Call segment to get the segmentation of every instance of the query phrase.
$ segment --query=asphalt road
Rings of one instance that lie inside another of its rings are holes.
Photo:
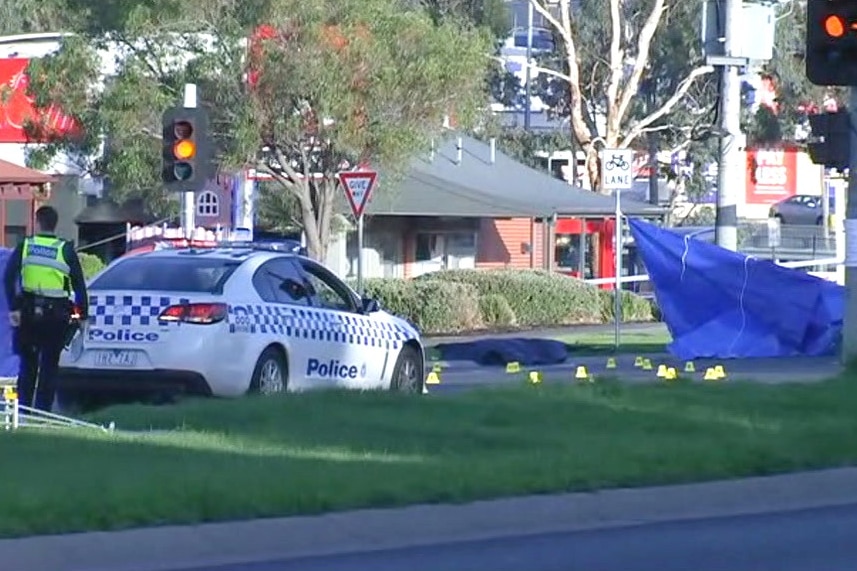
[[[688,571],[805,571],[809,570],[852,571],[857,557],[857,504],[835,507],[755,515],[705,519],[576,532],[529,535],[383,551],[265,562],[174,571],[389,571],[521,571]]]
[[[653,368],[647,371],[634,366],[635,355],[623,355],[616,358],[616,369],[607,369],[607,356],[578,356],[570,355],[566,362],[558,365],[523,367],[518,374],[507,374],[502,366],[482,366],[474,362],[458,361],[446,363],[440,374],[440,384],[427,386],[430,392],[452,392],[488,386],[499,386],[526,382],[530,371],[541,371],[545,383],[579,382],[575,378],[578,366],[583,366],[596,382],[600,379],[613,378],[630,383],[664,382],[656,375],[659,364],[675,368],[681,377],[697,382],[710,382],[703,379],[706,368],[722,364],[726,373],[726,379],[716,382],[747,381],[769,384],[821,381],[841,373],[841,366],[834,357],[718,360],[694,360],[695,373],[683,373],[685,363],[665,354],[646,355],[651,361]]]
[[[617,356],[615,369],[608,368],[608,355],[577,355],[571,353],[564,364],[524,367],[519,374],[506,374],[504,366],[484,366],[472,361],[451,361],[442,363],[443,370],[440,374],[441,384],[428,387],[430,392],[451,392],[491,385],[499,385],[526,382],[529,372],[534,370],[542,373],[545,383],[576,382],[575,375],[578,366],[582,366],[596,379],[610,377],[631,383],[662,382],[656,375],[659,364],[674,367],[682,378],[702,382],[707,367],[723,366],[727,376],[725,381],[750,381],[769,384],[820,381],[838,375],[843,369],[836,357],[806,357],[735,359],[725,360],[701,359],[693,362],[696,373],[684,373],[686,363],[665,353],[639,355],[650,359],[654,369],[647,371],[634,366],[636,354],[626,354]],[[614,331],[611,324],[558,329],[546,329],[464,337],[427,338],[426,343],[429,347],[441,344],[489,338],[515,337],[520,338],[552,338],[576,334],[584,335],[608,333]],[[659,324],[624,324],[623,329],[626,335],[641,331],[658,331]]]

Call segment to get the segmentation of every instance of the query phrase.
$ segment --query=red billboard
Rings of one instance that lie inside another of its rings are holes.
[[[20,143],[37,142],[28,139],[24,126],[30,121],[41,125],[49,133],[67,133],[73,129],[73,120],[62,114],[57,108],[52,108],[45,112],[37,112],[34,108],[32,99],[27,94],[28,79],[26,71],[29,60],[22,58],[0,59],[0,143]]]
[[[753,205],[766,205],[775,203],[796,194],[797,184],[797,150],[787,148],[770,148],[768,149],[747,149],[746,186],[746,203]]]

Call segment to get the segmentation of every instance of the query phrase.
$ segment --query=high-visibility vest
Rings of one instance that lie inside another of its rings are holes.
[[[65,241],[56,237],[44,236],[35,236],[26,238],[23,244],[21,266],[22,289],[26,292],[45,297],[60,298],[66,298],[70,295],[68,289],[70,269],[65,259],[64,250]]]

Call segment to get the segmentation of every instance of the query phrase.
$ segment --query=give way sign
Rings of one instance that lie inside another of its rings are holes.
[[[361,217],[368,202],[373,188],[377,178],[377,172],[369,170],[361,170],[357,171],[347,171],[338,173],[338,177],[350,204],[355,218]]]

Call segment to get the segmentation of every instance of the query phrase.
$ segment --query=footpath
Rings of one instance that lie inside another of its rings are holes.
[[[0,541],[0,567],[4,571],[150,571],[235,564],[259,561],[420,546],[453,542],[545,533],[637,525],[650,523],[765,513],[842,505],[857,504],[857,467],[773,476],[651,488],[617,489],[596,492],[514,498],[460,505],[422,505],[398,509],[364,510],[313,516],[185,526],[169,526],[122,531],[34,537]]]

